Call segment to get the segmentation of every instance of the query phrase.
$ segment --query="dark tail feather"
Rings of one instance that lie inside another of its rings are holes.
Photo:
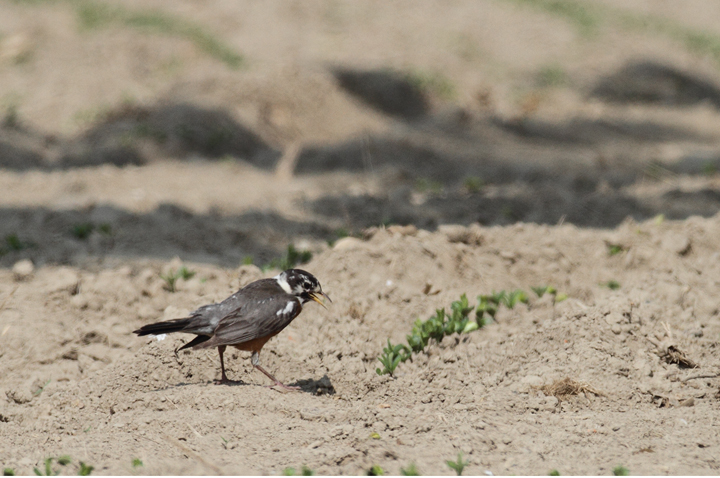
[[[212,336],[203,335],[199,335],[194,338],[194,339],[175,350],[175,353],[187,348],[193,347],[210,339],[211,337]]]
[[[182,331],[185,327],[189,325],[191,318],[180,318],[182,319],[177,319],[149,324],[144,326],[132,332],[140,336],[164,334]]]

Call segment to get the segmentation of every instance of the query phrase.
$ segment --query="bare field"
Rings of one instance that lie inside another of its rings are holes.
[[[414,464],[421,474],[454,474],[445,462],[463,454],[466,474],[610,474],[620,465],[634,474],[717,474],[719,469],[720,333],[720,89],[718,80],[720,29],[708,20],[716,6],[710,1],[685,2],[681,12],[673,3],[541,1],[435,2],[127,2],[115,4],[88,1],[0,2],[0,424],[0,466],[29,475],[49,457],[71,456],[71,464],[52,463],[52,471],[76,475],[80,462],[94,466],[93,474],[276,474],[306,466],[318,474],[365,474],[374,464],[395,475]],[[138,338],[131,331],[151,321],[180,317],[199,306],[222,299],[253,279],[270,276],[290,244],[314,254],[302,267],[316,275],[335,303],[327,310],[311,305],[263,350],[262,364],[284,382],[302,386],[302,392],[280,393],[252,368],[246,353],[226,353],[229,376],[243,384],[216,387],[220,364],[215,351],[172,353],[188,337]],[[449,335],[399,365],[393,377],[375,373],[386,340],[402,344],[417,318],[424,320],[465,293],[474,305],[477,296],[518,289],[528,292],[529,303],[500,308],[494,320],[470,333]],[[184,266],[195,273],[169,290],[161,276]],[[552,285],[565,300],[535,294],[531,288]]]

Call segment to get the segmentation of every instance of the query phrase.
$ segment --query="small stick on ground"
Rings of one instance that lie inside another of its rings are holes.
[[[704,379],[715,378],[720,377],[720,373],[715,373],[717,374],[708,374],[696,375],[685,378],[680,381],[685,382],[696,379]]]
[[[606,396],[588,384],[576,381],[567,377],[562,379],[557,380],[551,384],[538,387],[538,389],[548,396],[553,396],[561,400],[565,399],[569,396],[578,395],[581,393],[591,393],[597,396]]]

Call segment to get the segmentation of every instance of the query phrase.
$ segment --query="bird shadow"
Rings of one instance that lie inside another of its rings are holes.
[[[302,392],[309,393],[315,395],[335,395],[335,390],[329,377],[326,374],[318,380],[312,379],[302,379],[288,385],[293,386],[299,386]]]

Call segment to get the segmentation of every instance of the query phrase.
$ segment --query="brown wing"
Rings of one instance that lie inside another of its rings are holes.
[[[223,345],[232,345],[241,344],[252,340],[277,334],[293,321],[303,309],[298,299],[288,294],[282,294],[277,296],[265,297],[264,299],[247,303],[220,321],[211,339],[196,346],[196,348],[205,348]]]

